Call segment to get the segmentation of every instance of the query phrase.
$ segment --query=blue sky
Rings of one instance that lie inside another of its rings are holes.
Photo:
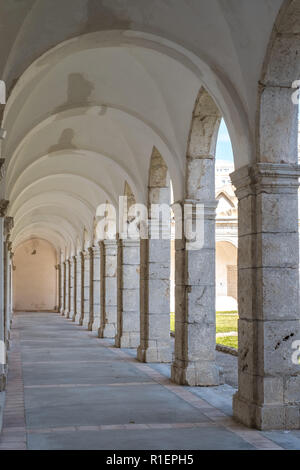
[[[228,131],[225,123],[223,119],[222,119],[219,131],[217,143],[216,154],[216,160],[223,160],[228,161],[233,163],[233,155],[231,143]],[[300,120],[300,106],[299,108],[299,122]]]
[[[216,159],[219,160],[225,160],[231,162],[233,162],[233,155],[231,143],[228,131],[225,123],[223,119],[222,119],[219,131],[217,143],[216,154]]]

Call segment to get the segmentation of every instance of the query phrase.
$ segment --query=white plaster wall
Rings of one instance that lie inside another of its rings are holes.
[[[46,241],[41,239],[32,239],[23,243],[16,249],[13,260],[14,264],[13,279],[14,305],[14,310],[29,311],[36,311],[53,310],[57,304],[57,272],[55,268],[56,262],[56,252],[52,245]]]
[[[227,267],[228,265],[232,266],[237,265],[237,250],[235,246],[228,242],[217,242],[216,247],[216,293],[217,297],[220,296],[227,296]]]

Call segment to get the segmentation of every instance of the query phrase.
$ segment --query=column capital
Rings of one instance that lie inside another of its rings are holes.
[[[121,239],[118,241],[120,246],[133,247],[138,247],[140,244],[140,239]]]
[[[6,213],[9,203],[9,201],[4,199],[1,199],[0,202],[0,217],[5,217]]]
[[[111,247],[109,246],[114,247],[118,245],[118,240],[116,239],[112,240],[114,239],[105,239],[107,240],[103,240],[103,242],[99,242],[99,243],[103,243],[105,246],[109,247]]]
[[[218,205],[219,201],[215,199],[208,200],[192,199],[183,199],[185,200],[175,202],[171,207],[175,214],[175,221],[176,219],[176,205],[180,205],[182,210],[182,215],[184,215],[184,207],[185,205],[189,205],[193,207],[193,209],[198,205],[202,205],[203,206],[204,216],[205,219],[215,219],[216,213],[216,209]],[[193,210],[193,211],[192,215],[196,218],[196,211]]]
[[[99,256],[100,254],[100,248],[99,244],[96,244],[89,248],[90,254],[94,256]]]
[[[236,195],[239,200],[250,195],[256,195],[262,192],[273,193],[293,193],[298,190],[300,174],[300,166],[298,165],[266,163],[256,163],[253,165],[248,165],[237,170],[230,175],[232,182],[236,189]]]

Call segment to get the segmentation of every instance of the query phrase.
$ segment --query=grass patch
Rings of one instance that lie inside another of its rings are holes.
[[[217,338],[217,344],[218,344],[233,348],[238,349],[238,337],[234,336],[229,336],[231,337]]]
[[[175,313],[172,313],[171,311],[170,316],[170,331],[173,333],[175,333]]]
[[[234,312],[217,312],[216,317],[216,333],[221,333],[238,332],[238,313],[233,311]],[[225,346],[232,347],[238,349],[238,336],[228,336],[230,337],[217,338],[217,343]],[[175,331],[175,314],[171,312],[170,317],[170,330],[173,334]]]
[[[231,314],[221,314],[217,313],[216,318],[216,333],[220,333],[237,332],[238,330],[238,315],[237,313]]]
[[[217,311],[216,313],[217,315],[220,314],[238,314],[238,311]]]

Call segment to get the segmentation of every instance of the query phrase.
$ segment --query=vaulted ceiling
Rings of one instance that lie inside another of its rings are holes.
[[[1,187],[1,197],[10,200],[9,213],[15,220],[12,238],[14,246],[29,238],[40,237],[48,240],[59,250],[65,250],[70,254],[87,239],[92,240],[97,205],[108,201],[117,206],[119,196],[124,193],[125,181],[129,184],[138,202],[146,202],[149,165],[153,147],[157,148],[167,165],[172,182],[175,200],[181,199],[184,193],[185,163],[187,144],[195,101],[202,85],[210,93],[225,119],[233,145],[236,168],[249,163],[254,157],[255,118],[258,80],[275,18],[283,2],[279,0],[155,0],[60,0],[24,1],[0,0],[0,72],[6,83],[9,96],[4,112],[2,126],[8,131],[0,151],[6,160],[6,176]]]

